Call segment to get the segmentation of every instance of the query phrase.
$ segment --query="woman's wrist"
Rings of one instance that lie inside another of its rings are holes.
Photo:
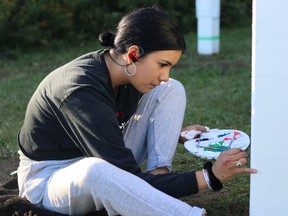
[[[212,170],[212,166],[213,166],[212,162],[209,161],[205,163],[203,167],[206,171],[207,170],[209,178],[209,182],[211,186],[214,191],[218,191],[222,189],[223,186],[219,179],[217,179]]]
[[[205,180],[205,178],[202,171],[200,170],[199,170],[195,172],[198,186],[198,190],[200,191],[208,188],[208,186]]]

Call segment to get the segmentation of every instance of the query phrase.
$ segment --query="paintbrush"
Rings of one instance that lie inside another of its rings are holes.
[[[228,147],[229,147],[230,150],[231,148],[231,146],[234,141],[236,138],[236,137],[239,133],[238,132],[234,132],[234,134],[231,141],[230,142]]]
[[[201,141],[201,138],[202,132],[201,130],[199,137],[198,136],[198,141],[196,146],[199,147],[199,145]]]

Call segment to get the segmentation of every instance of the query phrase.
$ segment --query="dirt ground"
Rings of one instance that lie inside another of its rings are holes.
[[[17,169],[19,162],[19,158],[17,157],[13,158],[5,159],[0,159],[0,185],[3,181],[4,182],[10,178],[10,173],[16,170],[18,170]]]

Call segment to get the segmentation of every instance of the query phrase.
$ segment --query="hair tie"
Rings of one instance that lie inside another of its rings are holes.
[[[210,184],[212,188],[214,191],[218,191],[222,189],[223,185],[215,176],[212,170],[212,166],[213,166],[212,162],[209,161],[204,164],[203,168],[207,170],[209,176],[210,182]]]

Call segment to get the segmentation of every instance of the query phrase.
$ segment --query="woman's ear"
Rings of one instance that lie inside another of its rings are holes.
[[[128,62],[130,63],[139,61],[139,47],[135,45],[131,45],[133,46],[130,46],[127,52]]]
[[[136,51],[133,51],[128,54],[129,59],[133,60],[132,61],[132,62],[136,62],[140,59],[137,57]]]

